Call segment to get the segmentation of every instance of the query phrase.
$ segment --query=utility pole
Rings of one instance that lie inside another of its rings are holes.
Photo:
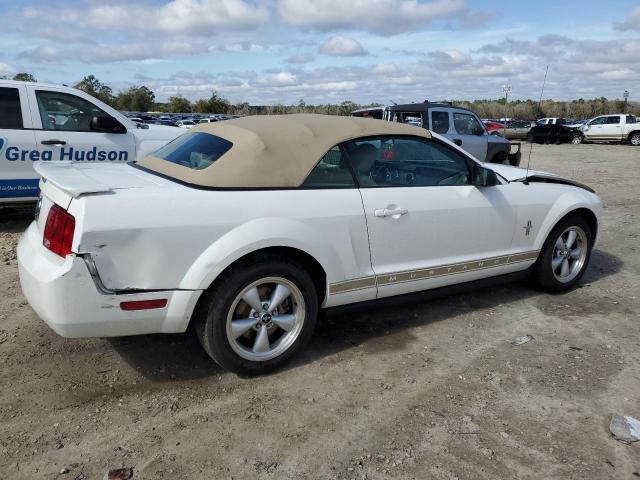
[[[623,94],[624,102],[624,112],[625,114],[628,113],[628,102],[629,94],[630,94],[628,90],[625,90]]]
[[[508,96],[512,89],[511,85],[504,85],[503,87],[503,91],[505,95],[504,115],[503,126],[503,137],[506,138],[506,130],[507,116],[507,112]]]

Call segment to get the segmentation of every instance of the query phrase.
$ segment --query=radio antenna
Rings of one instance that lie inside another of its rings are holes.
[[[541,111],[541,105],[543,96],[544,88],[545,88],[548,71],[549,66],[547,64],[545,71],[545,73],[541,90],[541,92],[539,100],[539,111]],[[530,150],[527,162],[526,173],[525,178],[523,183],[528,184],[527,178],[528,178],[529,169],[531,156],[532,154],[533,142],[531,142],[530,146]]]

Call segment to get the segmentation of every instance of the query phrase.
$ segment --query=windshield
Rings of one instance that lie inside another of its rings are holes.
[[[217,136],[205,133],[195,132],[182,135],[172,141],[165,146],[155,152],[154,156],[185,167],[198,170],[207,168],[223,155],[231,148],[233,144],[227,140]]]

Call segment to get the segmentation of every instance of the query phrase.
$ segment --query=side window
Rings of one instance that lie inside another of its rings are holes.
[[[636,117],[632,115],[627,115],[626,118],[626,124],[636,123]]]
[[[77,96],[65,93],[37,90],[36,96],[43,129],[49,130],[84,131],[88,132],[92,131],[89,124],[93,116],[110,116],[90,102]]]
[[[408,124],[421,127],[423,126],[423,121],[422,114],[417,112],[395,112],[392,120],[393,122],[402,123]]]
[[[431,111],[431,130],[436,133],[443,134],[448,133],[450,124],[449,119],[449,112],[443,111]]]
[[[590,125],[601,125],[606,123],[606,121],[607,117],[598,117],[589,122]]]
[[[325,154],[311,172],[305,181],[302,186],[312,188],[355,188],[355,183],[347,162],[344,158],[339,146],[335,146]]]
[[[620,124],[621,122],[621,117],[619,116],[609,116],[608,115],[606,124]]]
[[[463,113],[454,112],[453,117],[454,127],[457,133],[463,135],[483,135],[485,132],[484,126],[483,128],[474,115]]]
[[[384,137],[372,137],[350,141],[343,144],[361,187],[415,187],[457,185],[468,185],[470,181],[470,171],[466,157],[433,140],[403,136],[394,137],[386,136]]]
[[[19,91],[17,88],[4,88],[0,88],[0,128],[5,129],[23,129],[23,121],[20,102]]]

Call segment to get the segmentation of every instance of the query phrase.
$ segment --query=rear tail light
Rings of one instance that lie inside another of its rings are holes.
[[[43,244],[46,248],[60,256],[63,257],[72,253],[71,249],[75,227],[75,218],[58,205],[53,205],[50,209],[46,221],[43,238]]]

